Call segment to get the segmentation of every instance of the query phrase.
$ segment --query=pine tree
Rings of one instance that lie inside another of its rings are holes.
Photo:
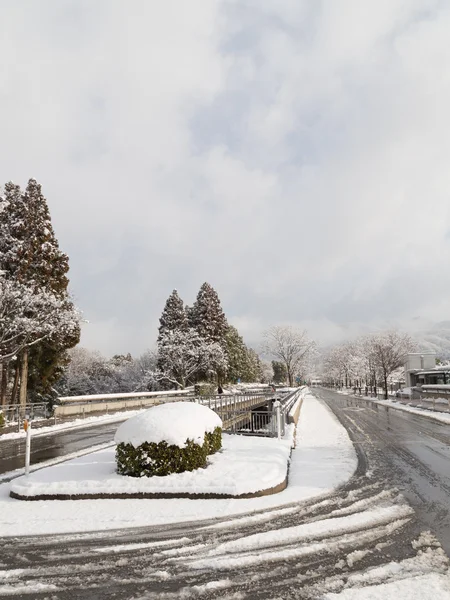
[[[30,179],[24,193],[11,182],[5,185],[4,207],[0,214],[0,267],[5,273],[6,277],[25,285],[38,292],[45,292],[58,298],[61,303],[61,322],[74,323],[78,318],[78,314],[69,296],[67,272],[69,268],[67,255],[60,251],[51,222],[48,206],[40,185],[34,179]],[[25,348],[20,359],[22,372],[21,381],[21,402],[25,402],[26,383],[29,379],[29,388],[32,396],[50,391],[51,386],[58,377],[67,361],[67,350],[78,343],[80,335],[79,323],[77,327],[56,327],[52,335],[42,342],[33,346],[30,352]]]
[[[168,331],[181,331],[185,332],[189,327],[188,318],[185,310],[183,301],[178,294],[177,290],[173,290],[167,300],[160,319],[158,342],[159,344]]]
[[[246,382],[247,368],[247,349],[243,340],[238,331],[235,327],[230,325],[225,335],[226,343],[226,349],[228,360],[228,364],[227,379],[232,382],[236,383],[240,379]]]
[[[251,348],[247,348],[247,363],[248,367],[247,376],[249,382],[260,382],[263,377],[263,373],[262,364],[259,356],[255,350]]]
[[[191,324],[197,331],[201,337],[210,342],[219,342],[224,348],[226,344],[225,337],[228,327],[227,321],[219,300],[217,293],[211,285],[205,282],[201,287],[196,300],[190,312]]]

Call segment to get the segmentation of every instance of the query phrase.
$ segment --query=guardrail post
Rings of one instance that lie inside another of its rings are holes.
[[[280,440],[282,435],[281,418],[281,404],[279,400],[276,400],[273,405],[276,411],[277,429],[277,434],[278,440]]]
[[[31,421],[30,421],[28,416],[25,417],[26,429],[26,442],[25,465],[25,475],[27,476],[29,475],[30,467],[30,461],[31,439]]]

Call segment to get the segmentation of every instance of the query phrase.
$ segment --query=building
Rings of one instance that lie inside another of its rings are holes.
[[[405,361],[405,374],[406,388],[419,387],[423,385],[445,385],[450,383],[450,366],[436,365],[436,354],[433,352],[425,353],[412,353],[407,355]]]

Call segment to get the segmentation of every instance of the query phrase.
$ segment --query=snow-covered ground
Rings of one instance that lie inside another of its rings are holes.
[[[249,499],[203,500],[175,499],[77,500],[58,502],[48,500],[28,502],[10,499],[9,492],[13,482],[0,484],[0,531],[3,536],[31,535],[45,533],[79,532],[114,529],[213,518],[252,512],[305,500],[325,494],[348,481],[356,469],[357,461],[355,451],[347,433],[330,411],[312,396],[308,394],[304,399],[290,466],[289,484],[286,490],[275,495]]]
[[[381,583],[377,585],[373,585],[350,588],[338,593],[330,593],[323,596],[323,600],[450,600],[450,579],[449,575],[434,573],[423,575],[417,575],[413,577],[408,577],[404,574],[405,578],[401,578],[402,563],[396,563],[399,572],[400,578],[386,583]],[[382,577],[384,569],[376,569],[379,571],[378,575]],[[389,575],[386,571],[384,574]]]
[[[236,495],[248,494],[275,487],[285,481],[291,445],[290,440],[237,436],[223,434],[223,451],[209,457],[210,465],[205,469],[197,469],[191,472],[176,473],[163,477],[131,477],[116,474],[115,448],[112,447],[38,471],[27,477],[20,477],[12,483],[11,490],[22,496],[100,494],[132,494],[139,493],[156,494],[160,493],[185,494],[213,494]]]
[[[66,430],[77,429],[105,424],[120,422],[125,420],[148,409],[149,407],[141,409],[117,412],[106,415],[92,416],[84,418],[79,418],[66,422],[39,428],[31,428],[31,433],[32,437],[48,435]],[[15,439],[26,438],[26,433],[23,431],[6,433],[0,435],[0,446],[3,441]]]

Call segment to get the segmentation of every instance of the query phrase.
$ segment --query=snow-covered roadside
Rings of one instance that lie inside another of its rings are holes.
[[[346,589],[340,593],[330,593],[323,596],[323,600],[410,600],[414,599],[421,600],[450,600],[450,576],[437,573],[429,573],[429,574],[412,577],[405,576],[405,578],[391,581],[375,585],[371,585]],[[396,563],[401,577],[401,564]]]
[[[203,500],[177,499],[75,500],[61,502],[47,501],[25,502],[9,498],[10,483],[0,485],[0,531],[2,536],[11,536],[94,531],[208,519],[254,512],[309,499],[329,493],[336,487],[345,483],[354,474],[357,464],[355,451],[346,431],[328,409],[311,395],[307,394],[304,399],[296,437],[296,447],[292,454],[289,476],[289,484],[286,490],[275,495],[249,499]]]
[[[135,415],[148,409],[148,407],[141,409],[117,412],[106,415],[92,416],[84,418],[78,418],[69,422],[59,423],[45,427],[31,429],[31,433],[32,437],[45,436],[67,430],[85,428],[91,427],[104,424],[117,423],[126,420]],[[4,441],[23,438],[24,440],[26,436],[25,430],[20,432],[13,432],[0,434],[0,444]]]
[[[353,396],[356,398],[360,398],[364,400],[370,401],[374,403],[394,409],[422,416],[426,416],[430,418],[445,424],[450,424],[450,413],[441,413],[437,411],[432,410],[418,407],[419,406],[414,407],[395,402],[394,400],[375,400],[374,398],[363,396]]]

